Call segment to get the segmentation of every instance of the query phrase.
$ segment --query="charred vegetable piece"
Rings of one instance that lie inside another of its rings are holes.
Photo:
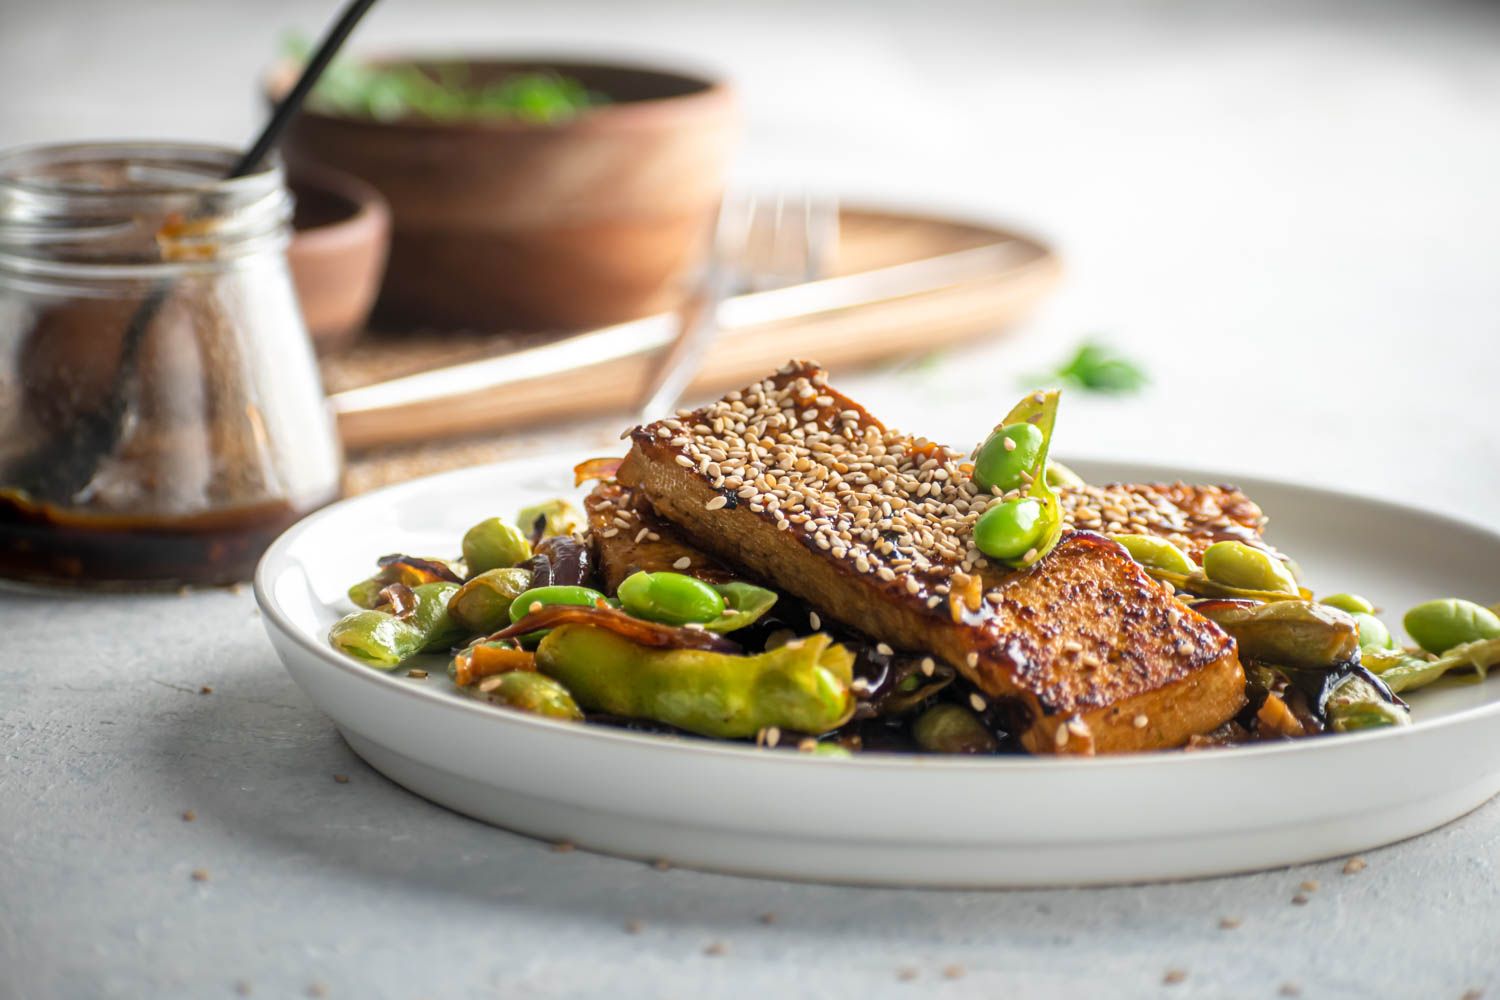
[[[478,640],[456,653],[449,666],[449,675],[458,686],[466,686],[486,677],[517,670],[532,671],[536,669],[534,656],[531,652],[520,649],[516,643],[508,641]]]
[[[621,582],[616,593],[625,611],[637,617],[672,625],[707,624],[721,618],[725,605],[724,597],[710,585],[687,575],[666,571],[652,573],[638,571]]]
[[[455,583],[439,582],[420,585],[411,589],[416,601],[408,614],[399,615],[380,609],[361,610],[343,618],[332,627],[329,636],[331,644],[346,654],[382,669],[390,669],[417,653],[445,648],[463,636],[461,630],[452,622],[447,609],[448,601],[459,588]]]
[[[513,567],[488,570],[473,577],[461,586],[450,600],[448,610],[454,622],[468,633],[489,633],[505,627],[511,621],[509,613],[513,600],[531,587],[531,575],[526,570]]]
[[[724,633],[732,632],[752,625],[773,608],[779,597],[774,591],[741,581],[732,581],[727,583],[713,585],[724,601],[724,610],[718,619],[705,623],[705,628],[715,632]]]
[[[438,560],[392,554],[380,558],[377,563],[379,569],[376,574],[350,587],[347,593],[349,598],[357,607],[372,609],[380,604],[380,591],[392,584],[400,583],[412,588],[423,584],[444,581],[458,583],[462,581],[450,566]]]
[[[535,555],[522,566],[533,574],[535,586],[587,586],[593,582],[592,556],[589,547],[570,535],[558,535],[542,539],[535,547]]]
[[[1004,451],[1007,431],[1019,424],[1031,425],[1041,436],[1035,450],[1027,443],[1023,456],[1032,459],[1026,467],[1011,468],[1012,462],[995,460],[994,469],[1005,473],[1005,481],[1016,480],[1025,496],[992,504],[974,525],[974,543],[986,555],[1014,568],[1030,568],[1048,554],[1061,536],[1063,520],[1059,501],[1046,476],[1047,459],[1058,403],[1058,390],[1036,391],[1015,406],[981,449],[998,448]],[[1016,436],[1032,440],[1031,432],[1012,431]],[[1022,444],[1017,440],[1015,451],[1023,452]],[[975,480],[987,490],[982,479]],[[996,482],[1003,490],[1011,488]]]
[[[1335,688],[1328,698],[1324,708],[1328,728],[1338,733],[1364,729],[1409,725],[1411,721],[1409,712],[1404,706],[1386,698],[1376,684],[1356,673],[1350,675]]]
[[[1364,664],[1373,672],[1394,692],[1414,690],[1435,682],[1453,670],[1471,669],[1483,680],[1488,670],[1500,665],[1500,638],[1468,643],[1453,647],[1440,656],[1425,653],[1400,650],[1367,651],[1363,657]]]
[[[1300,592],[1297,582],[1286,565],[1265,551],[1238,541],[1219,541],[1208,547],[1203,554],[1203,572],[1209,581],[1225,586],[1248,590],[1284,593],[1295,596]]]
[[[942,703],[929,708],[913,723],[912,734],[915,741],[921,748],[930,752],[964,754],[994,753],[999,747],[998,741],[974,712],[953,703]]]
[[[530,671],[510,671],[485,678],[468,690],[476,697],[499,706],[564,721],[582,721],[584,717],[577,703],[564,685],[550,677]]]
[[[1454,598],[1427,601],[1412,608],[1404,616],[1403,624],[1407,632],[1417,644],[1430,653],[1441,654],[1456,646],[1482,640],[1500,638],[1500,617],[1487,608],[1470,601]]]
[[[462,538],[462,551],[470,577],[495,569],[513,567],[531,558],[532,546],[520,529],[498,518],[489,518],[470,528]]]
[[[517,525],[534,546],[543,538],[553,536],[566,536],[582,530],[585,520],[578,508],[566,500],[558,498],[524,508],[516,517]]]
[[[1356,659],[1360,648],[1358,628],[1350,616],[1336,609],[1306,601],[1292,600],[1263,604],[1237,600],[1215,599],[1193,602],[1193,609],[1216,623],[1235,639],[1242,657],[1293,667],[1315,669],[1332,667]]]
[[[563,683],[585,709],[662,722],[699,735],[728,739],[747,738],[766,728],[815,733],[829,731],[847,721],[853,711],[852,654],[821,634],[786,644],[777,650],[750,656],[729,655],[702,650],[654,649],[634,643],[612,632],[587,626],[565,625],[552,630],[536,651],[539,670]]]

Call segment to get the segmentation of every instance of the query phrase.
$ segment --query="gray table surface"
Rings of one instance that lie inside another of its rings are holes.
[[[823,188],[1021,222],[1055,240],[1071,266],[1066,290],[1017,336],[910,365],[840,379],[900,427],[959,442],[993,422],[997,398],[1084,333],[1102,330],[1149,367],[1153,388],[1127,401],[1072,397],[1061,429],[1070,452],[1202,465],[1336,484],[1494,522],[1500,519],[1500,279],[1500,6],[1475,3],[882,2],[561,3],[387,2],[361,31],[366,48],[539,48],[684,55],[726,67],[742,82],[751,132],[739,174],[749,183],[802,178]],[[0,593],[0,997],[374,997],[763,996],[1274,997],[1289,983],[1307,997],[1500,997],[1500,804],[1492,803],[1438,832],[1367,855],[1368,869],[1345,876],[1339,860],[1252,876],[1117,889],[945,894],[800,886],[646,867],[578,852],[563,854],[428,805],[365,768],[278,667],[247,590],[183,596],[96,597]],[[316,31],[328,3],[212,0],[0,0],[0,143],[151,133],[241,141],[257,115],[247,86],[288,24]],[[558,440],[551,432],[516,439],[520,451]]]

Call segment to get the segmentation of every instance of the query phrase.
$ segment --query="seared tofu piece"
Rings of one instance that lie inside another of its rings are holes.
[[[1066,523],[1071,527],[1111,534],[1147,534],[1165,538],[1186,551],[1199,564],[1204,550],[1215,542],[1226,540],[1240,541],[1275,553],[1260,537],[1267,519],[1258,505],[1233,486],[1203,486],[1179,482],[1168,484],[1116,484],[1062,488],[1058,492]]]
[[[693,544],[810,602],[828,617],[900,648],[927,650],[953,664],[991,699],[1002,700],[1024,747],[1035,753],[1119,752],[1177,747],[1231,719],[1245,703],[1244,679],[1233,642],[1220,628],[1173,598],[1114,543],[1094,533],[1071,531],[1037,567],[1021,573],[991,563],[972,544],[972,525],[993,498],[977,489],[964,456],[888,428],[826,383],[826,375],[812,363],[795,362],[774,376],[681,418],[665,419],[631,432],[632,449],[618,472],[619,482],[638,491]]]
[[[638,492],[613,481],[603,481],[583,501],[589,524],[589,535],[608,594],[614,594],[622,580],[638,571],[674,571],[712,582],[725,582],[735,576],[715,559],[685,540],[675,528],[657,516]]]

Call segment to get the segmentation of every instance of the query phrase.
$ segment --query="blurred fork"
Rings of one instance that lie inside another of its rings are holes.
[[[710,252],[697,287],[681,310],[677,335],[661,353],[657,366],[642,394],[636,422],[643,425],[670,412],[701,367],[703,358],[718,331],[720,304],[731,295],[745,291],[764,291],[816,280],[828,270],[838,241],[838,209],[835,201],[806,194],[779,193],[773,196],[726,198],[720,208]]]

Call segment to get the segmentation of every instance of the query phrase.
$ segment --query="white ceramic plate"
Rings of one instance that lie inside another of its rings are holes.
[[[1235,749],[1094,759],[956,758],[870,754],[842,760],[559,722],[497,709],[457,694],[436,660],[426,681],[374,670],[335,653],[324,641],[330,624],[351,608],[343,593],[382,553],[453,554],[468,525],[546,497],[573,494],[570,457],[563,456],[476,468],[415,481],[335,504],[294,526],[271,547],[259,567],[255,590],[270,637],[291,675],[367,762],[409,790],[470,816],[523,833],[628,857],[762,876],[876,884],[978,887],[1112,883],[1221,874],[1298,863],[1364,850],[1430,830],[1471,810],[1500,791],[1500,681],[1420,691],[1411,698],[1416,724],[1408,728]],[[1355,591],[1396,612],[1431,596],[1468,596],[1488,602],[1500,595],[1500,534],[1386,502],[1270,481],[1240,480],[1273,519],[1268,537],[1299,560],[1311,587]],[[1209,482],[1236,481],[1220,473],[1084,462],[1075,466],[1089,481],[1184,479]]]

